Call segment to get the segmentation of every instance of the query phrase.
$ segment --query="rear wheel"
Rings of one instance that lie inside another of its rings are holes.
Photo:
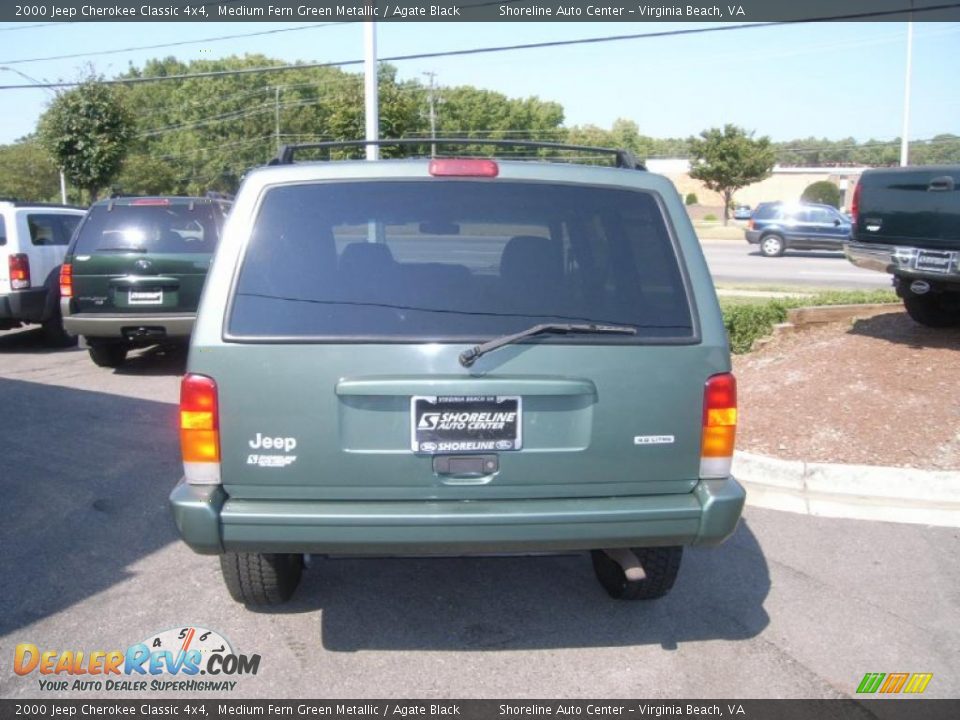
[[[934,328],[944,328],[960,325],[960,293],[934,292],[918,295],[907,289],[903,294],[903,299],[905,308],[910,317],[920,324]]]
[[[760,249],[762,254],[766,257],[778,257],[783,255],[785,250],[785,243],[781,236],[774,234],[770,234],[762,238],[760,242]]]
[[[89,346],[88,351],[91,359],[97,366],[113,368],[119,367],[125,361],[128,350],[126,346],[118,343],[96,343]]]
[[[232,598],[238,602],[248,605],[276,605],[288,601],[292,596],[300,581],[302,573],[302,555],[295,554],[228,553],[220,556],[221,569],[226,586]]]
[[[628,580],[621,566],[602,550],[593,550],[591,554],[595,574],[600,583],[612,598],[623,600],[645,600],[663,597],[671,590],[681,565],[683,546],[670,547],[636,548],[631,549],[640,562],[646,575],[642,580]]]

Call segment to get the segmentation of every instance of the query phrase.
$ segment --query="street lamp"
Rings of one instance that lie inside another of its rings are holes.
[[[7,71],[12,72],[36,84],[44,85],[48,83],[37,79],[17,69],[6,66],[0,66],[0,71]],[[67,205],[66,182],[65,177],[62,167],[59,171],[61,198],[63,204]],[[43,88],[48,90],[56,97],[57,93],[51,88]]]

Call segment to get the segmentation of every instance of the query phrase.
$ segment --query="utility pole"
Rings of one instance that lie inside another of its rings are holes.
[[[374,21],[364,21],[365,56],[365,109],[366,141],[375,141],[379,139],[378,81],[377,72],[376,26]],[[375,144],[366,144],[366,160],[379,160],[379,146]]]
[[[904,166],[908,165],[909,155],[909,142],[908,138],[909,126],[911,81],[912,67],[912,52],[913,30],[912,12],[911,11],[910,19],[907,23],[907,47],[905,80],[904,97],[903,120],[900,155],[900,166]]]
[[[429,71],[422,73],[429,78],[428,94],[429,112],[429,116],[431,139],[431,157],[436,157],[436,122],[437,118],[436,111],[435,82],[436,72]]]
[[[275,137],[277,154],[278,158],[281,150],[280,125],[280,87],[279,85],[275,87]]]

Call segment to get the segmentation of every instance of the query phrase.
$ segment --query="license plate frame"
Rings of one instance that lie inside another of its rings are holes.
[[[956,252],[950,251],[919,249],[917,252],[914,264],[914,269],[918,271],[939,274],[948,274],[952,267],[956,265]]]
[[[411,451],[426,455],[489,452],[508,452],[522,449],[522,396],[479,396],[412,396],[410,405]]]
[[[128,303],[131,305],[163,305],[164,293],[163,289],[153,289],[149,290],[135,289],[128,290]]]

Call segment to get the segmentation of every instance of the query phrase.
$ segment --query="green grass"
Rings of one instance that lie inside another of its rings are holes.
[[[786,321],[788,310],[793,308],[832,305],[888,303],[900,302],[892,290],[833,290],[820,292],[810,297],[777,298],[773,299],[742,297],[720,297],[720,304],[729,338],[732,352],[739,354],[749,352],[756,340],[771,333],[774,325]]]

